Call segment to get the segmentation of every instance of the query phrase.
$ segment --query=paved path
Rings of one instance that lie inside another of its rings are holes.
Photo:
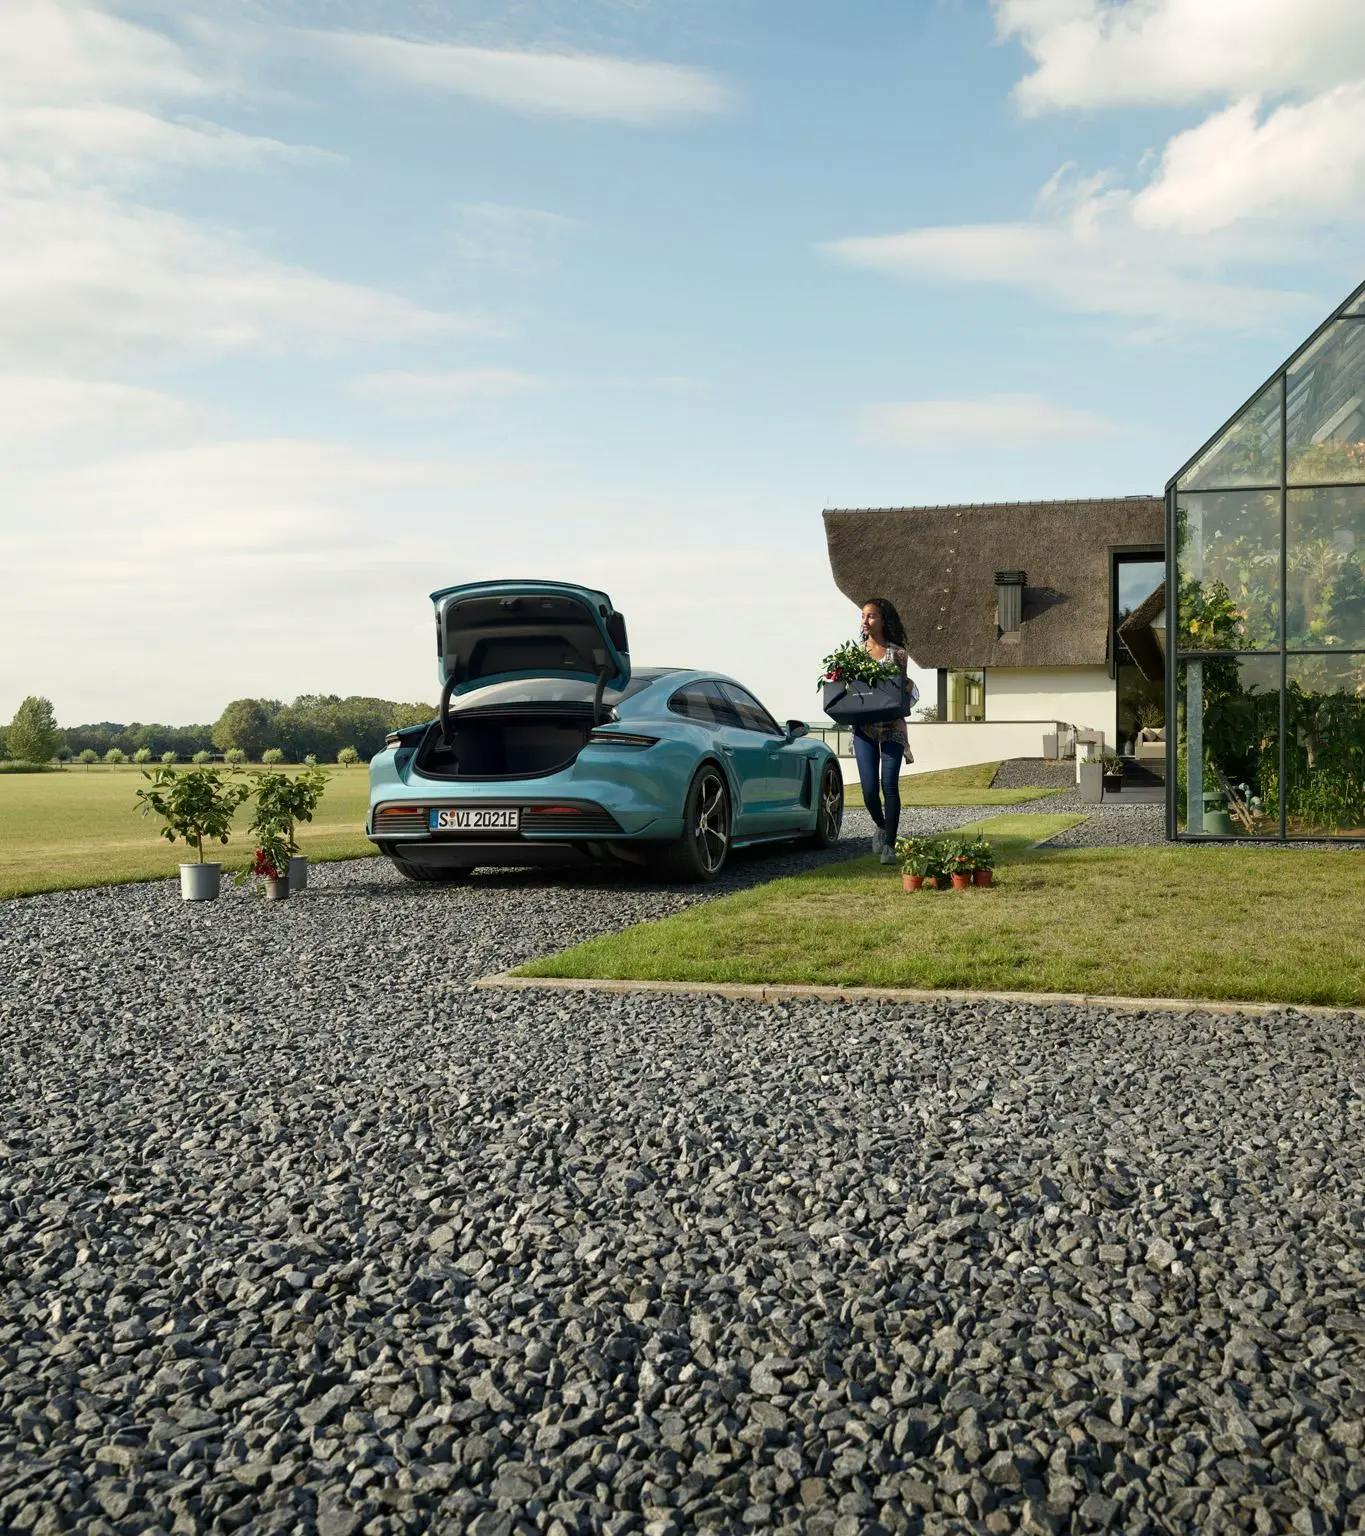
[[[184,908],[167,882],[0,904],[0,1530],[17,1532],[580,1532],[805,1531],[830,1536],[899,1531],[1343,1531],[1365,1519],[1364,1121],[1359,1020],[1206,1018],[1015,1006],[764,1006],[716,999],[476,993],[471,979],[617,925],[678,910],[706,893],[501,872],[452,890],[410,886],[373,860],[314,869],[314,890],[278,909],[234,891],[212,908]],[[803,865],[791,857],[743,861],[730,887]]]

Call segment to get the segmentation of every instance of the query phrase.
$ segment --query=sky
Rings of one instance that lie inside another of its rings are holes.
[[[815,717],[819,657],[856,631],[856,611],[831,585],[821,508],[1158,493],[1171,473],[1365,274],[1365,9],[1333,0],[504,0],[3,0],[0,40],[0,720],[31,692],[52,698],[60,721],[211,721],[231,698],[321,692],[435,699],[429,592],[459,581],[536,574],[606,589],[627,619],[635,663],[721,668],[748,683],[779,716]]]

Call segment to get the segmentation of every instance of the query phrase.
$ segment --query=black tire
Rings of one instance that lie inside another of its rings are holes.
[[[421,883],[455,884],[465,882],[473,872],[470,867],[438,866],[415,864],[408,861],[390,856],[390,861],[404,879]]]
[[[690,883],[710,883],[721,874],[729,857],[732,827],[732,814],[729,790],[722,772],[717,763],[703,763],[692,780],[685,802],[683,835],[665,850],[662,869],[668,876]]]
[[[844,805],[844,787],[842,774],[837,762],[831,761],[826,764],[821,777],[818,796],[815,830],[803,840],[809,846],[823,849],[834,846],[840,838]]]

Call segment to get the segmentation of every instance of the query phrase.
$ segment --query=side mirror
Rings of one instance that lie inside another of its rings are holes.
[[[786,740],[791,741],[808,734],[809,728],[805,722],[797,719],[788,719],[786,723]]]

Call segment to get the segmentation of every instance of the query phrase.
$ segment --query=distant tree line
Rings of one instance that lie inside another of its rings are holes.
[[[0,729],[0,759],[11,757],[43,762],[55,757],[78,759],[86,752],[104,760],[112,750],[134,760],[141,751],[160,759],[168,752],[188,761],[197,753],[244,754],[247,761],[259,761],[268,750],[281,752],[285,761],[300,761],[311,755],[321,762],[335,762],[343,749],[354,748],[360,759],[367,760],[382,748],[385,735],[393,729],[433,718],[435,706],[357,696],[301,695],[291,703],[265,699],[237,699],[228,704],[215,723],[177,726],[155,723],[105,721],[66,727],[56,726],[49,700],[26,698],[9,727]]]

